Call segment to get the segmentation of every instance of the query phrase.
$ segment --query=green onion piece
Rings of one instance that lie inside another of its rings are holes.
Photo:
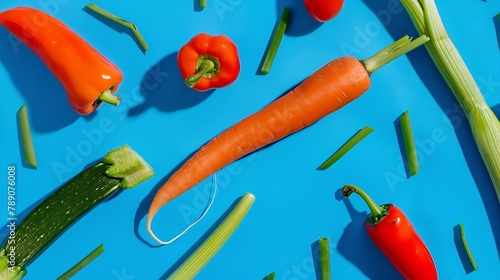
[[[240,200],[236,206],[224,220],[196,250],[181,266],[176,269],[168,279],[176,280],[193,279],[197,274],[221,248],[233,233],[241,222],[249,210],[255,200],[255,196],[250,193],[246,193]]]
[[[275,272],[270,273],[268,276],[267,274],[266,280],[274,280],[275,278]]]
[[[36,168],[38,167],[36,156],[33,143],[30,125],[26,104],[24,104],[20,109],[17,114],[21,136],[21,139],[25,157],[26,163]]]
[[[419,33],[428,35],[431,39],[426,45],[427,50],[453,94],[457,100],[469,121],[472,133],[480,153],[487,169],[496,191],[498,199],[500,203],[500,122],[486,102],[480,90],[473,77],[448,34],[442,21],[434,1],[430,0],[401,0],[416,28]]]
[[[360,130],[354,135],[352,137],[324,162],[317,168],[320,170],[324,170],[328,168],[336,162],[364,138],[373,131],[373,128],[369,127],[370,126],[366,126]]]
[[[283,10],[280,20],[278,21],[276,29],[269,44],[264,57],[264,61],[261,68],[261,72],[265,74],[269,73],[272,64],[275,58],[278,49],[290,20],[291,12],[286,6]]]
[[[319,250],[320,264],[321,274],[322,280],[329,280],[331,279],[330,270],[330,248],[329,239],[325,237],[323,237],[319,239]]]
[[[410,120],[409,112],[405,111],[401,117],[400,120],[401,129],[407,158],[408,162],[408,166],[410,173],[412,176],[418,173],[419,169],[417,156],[411,123]]]
[[[86,7],[91,10],[100,15],[106,18],[124,26],[130,29],[133,33],[139,43],[144,51],[144,52],[148,50],[148,46],[145,40],[134,23],[131,22],[121,18],[92,3],[89,3]]]
[[[479,268],[478,267],[472,254],[469,247],[465,237],[464,229],[464,225],[462,224],[460,224],[460,233],[462,242],[467,255],[470,261],[474,271],[475,271]]]
[[[200,2],[199,3],[202,8],[206,8],[207,2],[206,0],[200,0]]]
[[[71,278],[72,277],[85,267],[96,258],[101,254],[104,252],[104,248],[103,244],[100,244],[99,246],[95,248],[95,249],[67,271],[64,274],[57,278],[59,280],[66,280]]]

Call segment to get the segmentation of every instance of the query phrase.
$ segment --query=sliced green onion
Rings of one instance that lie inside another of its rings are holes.
[[[96,258],[101,254],[104,252],[104,248],[103,244],[101,244],[97,247],[80,261],[72,267],[57,279],[60,280],[66,280],[71,278],[72,277],[85,267]]]
[[[168,279],[174,280],[193,279],[198,273],[220,249],[234,232],[249,210],[255,200],[255,196],[250,193],[246,193],[240,200],[235,207],[230,213],[214,231],[210,235],[183,264],[174,271]]]
[[[128,28],[132,31],[134,35],[144,51],[148,51],[148,46],[145,40],[134,23],[131,22],[121,18],[100,7],[95,4],[91,3],[89,3],[86,7],[91,10],[104,17]]]
[[[272,38],[265,53],[264,60],[261,68],[261,72],[265,74],[269,73],[273,62],[277,53],[278,49],[290,20],[291,15],[291,11],[286,7],[284,7],[281,17],[279,20],[275,31],[271,38]]]
[[[333,154],[324,162],[318,167],[318,170],[324,170],[328,168],[341,158],[343,156],[370,133],[373,132],[373,128],[369,127],[370,126],[366,126],[360,130],[354,135],[343,145]]]
[[[200,2],[199,3],[202,8],[206,8],[207,4],[207,1],[205,0],[200,0]]]
[[[428,35],[431,39],[426,45],[427,50],[461,107],[469,121],[472,133],[480,153],[488,171],[496,191],[498,199],[500,203],[500,122],[486,102],[480,90],[473,77],[448,34],[442,21],[436,6],[433,0],[401,0],[416,28],[419,33]]]
[[[319,239],[319,250],[320,264],[321,274],[322,280],[329,280],[331,279],[330,270],[330,248],[329,239],[325,237],[323,237]]]
[[[26,104],[24,104],[20,109],[17,114],[21,136],[21,140],[24,152],[26,163],[36,168],[38,167],[34,146],[31,131],[30,124]]]
[[[275,272],[270,273],[268,276],[267,274],[266,280],[274,280],[275,278]]]
[[[406,156],[407,158],[409,171],[412,176],[418,173],[419,169],[417,155],[417,151],[416,151],[412,128],[410,120],[409,112],[405,111],[400,118],[400,122],[403,139],[406,152]]]
[[[478,267],[472,254],[469,247],[465,237],[464,229],[464,225],[462,224],[460,224],[460,234],[461,238],[465,251],[472,266],[474,271],[475,271],[479,268]]]

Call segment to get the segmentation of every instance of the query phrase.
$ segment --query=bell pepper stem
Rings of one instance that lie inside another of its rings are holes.
[[[96,101],[99,102],[105,102],[111,104],[115,106],[118,106],[120,101],[120,96],[118,95],[113,95],[111,89],[108,89],[103,92],[100,95]]]
[[[211,72],[215,71],[216,69],[216,63],[210,59],[204,59],[197,70],[198,71],[194,74],[189,76],[185,79],[186,84],[190,87],[194,87],[199,80],[204,76]]]
[[[342,190],[342,194],[346,197],[348,197],[353,193],[355,193],[359,195],[365,202],[369,208],[372,216],[375,220],[379,220],[381,218],[386,215],[386,211],[383,206],[381,206],[374,202],[374,200],[369,197],[363,190],[356,186],[349,184],[344,186]]]

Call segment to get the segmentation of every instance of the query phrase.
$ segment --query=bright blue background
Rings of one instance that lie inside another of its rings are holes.
[[[145,231],[145,214],[154,193],[183,160],[216,134],[285,93],[328,61],[344,55],[366,58],[405,34],[415,36],[416,32],[402,6],[395,0],[347,0],[340,16],[326,23],[318,24],[306,13],[301,0],[289,1],[208,0],[208,8],[200,10],[196,1],[94,1],[100,6],[135,23],[149,44],[149,50],[144,54],[130,35],[110,27],[83,9],[88,2],[63,0],[16,1],[7,0],[0,2],[0,11],[20,4],[46,10],[66,23],[122,69],[125,77],[119,91],[123,99],[119,107],[104,105],[92,116],[80,117],[70,109],[61,85],[27,47],[15,43],[8,31],[0,27],[0,77],[3,100],[0,104],[0,167],[6,179],[8,165],[17,166],[17,206],[19,215],[52,191],[110,150],[126,143],[141,154],[154,168],[156,176],[134,189],[126,191],[95,209],[66,232],[28,268],[28,279],[54,279],[102,242],[105,247],[105,253],[79,273],[75,279],[156,279],[168,276],[211,231],[237,199],[247,192],[254,193],[256,200],[249,213],[232,237],[198,275],[197,279],[260,279],[275,271],[278,279],[320,279],[315,270],[318,264],[316,241],[325,235],[331,241],[332,279],[399,279],[399,275],[368,238],[363,226],[367,208],[359,197],[339,201],[338,190],[346,183],[358,184],[380,203],[393,202],[405,211],[432,253],[442,279],[495,279],[500,274],[500,208],[493,187],[473,141],[467,122],[424,48],[420,48],[386,66],[372,76],[373,85],[362,97],[304,130],[232,164],[218,173],[219,190],[212,209],[200,223],[171,246],[155,247]],[[489,103],[494,108],[500,101],[499,36],[500,30],[496,16],[500,9],[499,1],[462,0],[452,1],[437,0],[437,4],[449,32]],[[176,50],[199,32],[229,35],[239,47],[242,68],[239,78],[231,86],[208,93],[193,92],[184,86],[176,65]],[[206,203],[211,180],[207,180],[161,209],[154,222],[155,232],[164,239],[174,236],[199,216]],[[409,110],[419,153],[420,171],[415,177],[406,178],[395,121],[405,110]],[[269,75],[258,75],[258,68],[275,23],[285,5],[292,9],[293,18]],[[24,102],[28,105],[39,166],[36,170],[23,165],[19,147],[16,113]],[[367,125],[376,130],[327,171],[319,171],[315,168],[358,130]],[[469,245],[480,269],[469,274],[460,257],[461,244],[455,241],[454,226],[464,223]],[[0,193],[5,205],[0,215],[7,218],[6,189]]]

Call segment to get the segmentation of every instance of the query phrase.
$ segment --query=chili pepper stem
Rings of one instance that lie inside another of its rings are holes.
[[[358,187],[350,184],[344,186],[342,190],[342,194],[346,197],[348,197],[353,193],[355,193],[359,195],[365,202],[368,206],[370,210],[372,217],[377,221],[386,215],[387,213],[386,209],[382,206],[381,206],[374,202],[374,200],[369,197],[365,192]]]
[[[120,96],[118,95],[113,95],[111,89],[108,89],[101,93],[96,102],[105,102],[111,104],[115,106],[118,106],[120,101]]]
[[[209,59],[204,59],[201,63],[195,74],[188,76],[185,80],[186,84],[190,87],[194,87],[199,80],[206,75],[212,72],[216,71],[216,64],[213,60]]]

